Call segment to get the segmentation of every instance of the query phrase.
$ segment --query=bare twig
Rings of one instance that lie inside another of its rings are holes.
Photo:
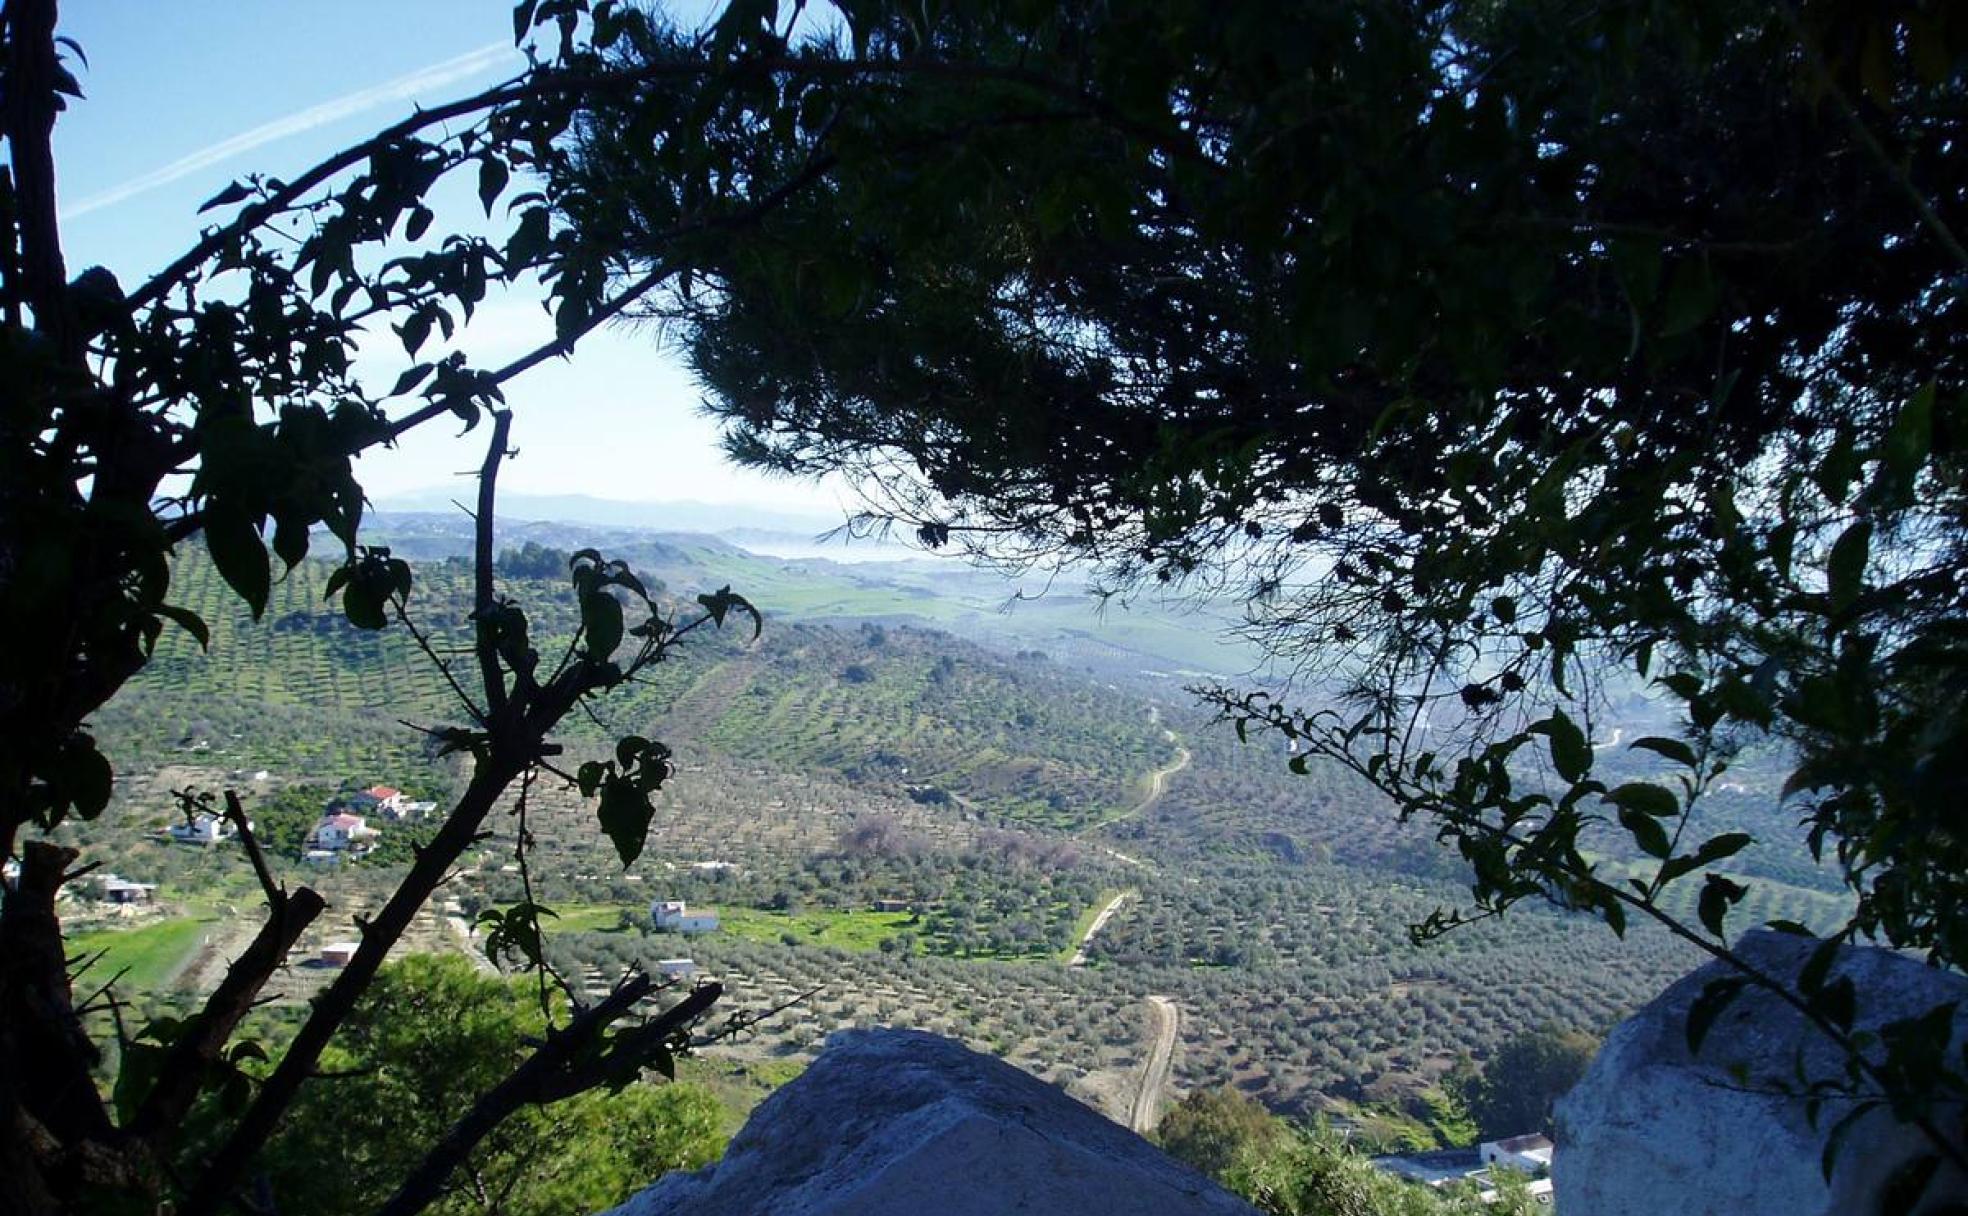
[[[491,637],[491,620],[496,603],[494,560],[496,485],[500,465],[507,453],[511,422],[510,411],[496,411],[494,415],[493,433],[480,471],[474,532],[475,577],[474,616],[482,643],[476,647],[488,724],[500,717],[507,706],[507,691],[497,648],[486,640]]]
[[[233,823],[243,848],[259,881],[270,908],[280,908],[286,901],[284,887],[276,881],[253,831],[252,826],[235,791],[228,789],[225,793],[225,818]]]

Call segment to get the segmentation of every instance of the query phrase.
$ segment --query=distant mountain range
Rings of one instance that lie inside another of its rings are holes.
[[[728,584],[771,615],[812,620],[862,620],[918,623],[1005,650],[1036,649],[1110,671],[1157,675],[1174,681],[1200,676],[1238,677],[1262,665],[1256,649],[1229,635],[1237,619],[1234,605],[1159,601],[1151,595],[1102,607],[1068,580],[1020,579],[900,545],[820,543],[820,530],[794,532],[745,523],[707,532],[686,525],[727,509],[705,504],[614,503],[577,496],[515,497],[510,513],[502,496],[497,545],[503,551],[531,542],[565,551],[590,545],[681,592],[712,590]],[[467,556],[472,549],[470,517],[447,502],[434,509],[402,510],[396,497],[364,522],[365,538],[414,561]],[[729,509],[748,521],[775,514],[741,507]],[[815,517],[782,513],[777,519],[813,522]],[[574,519],[581,510],[606,518]]]

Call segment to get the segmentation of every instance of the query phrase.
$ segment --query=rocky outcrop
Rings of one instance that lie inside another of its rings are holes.
[[[1886,1197],[1917,1160],[1933,1155],[1931,1142],[1881,1109],[1861,1117],[1842,1138],[1829,1184],[1820,1167],[1827,1134],[1843,1112],[1833,1101],[1813,1126],[1802,1098],[1779,1090],[1773,1079],[1794,1079],[1799,1063],[1809,1079],[1842,1076],[1839,1050],[1788,1006],[1764,990],[1746,989],[1716,1020],[1698,1057],[1690,1056],[1686,1031],[1690,1009],[1710,981],[1729,973],[1718,962],[1692,972],[1614,1030],[1584,1078],[1559,1105],[1554,1177],[1558,1208],[1567,1216],[1698,1216],[1705,1213],[1781,1216],[1880,1213],[1891,1209]],[[1871,1029],[1957,1001],[1954,1058],[1968,1033],[1968,981],[1881,949],[1849,948],[1840,951],[1831,974],[1851,976],[1858,996],[1858,1029]],[[1755,968],[1794,981],[1816,943],[1762,930],[1745,936],[1735,947]],[[1916,1211],[1927,1212],[1968,1201],[1968,1179],[1944,1164],[1926,1187]],[[1948,1122],[1958,1135],[1963,1117],[1957,1110]]]
[[[609,1216],[758,1216],[991,1216],[1013,1212],[1034,1216],[1250,1216],[1254,1209],[1130,1132],[1026,1073],[938,1036],[914,1031],[874,1030],[837,1033],[812,1067],[761,1105],[718,1163],[693,1174],[669,1175]]]

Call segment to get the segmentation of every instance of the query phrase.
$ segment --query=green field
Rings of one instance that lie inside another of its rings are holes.
[[[909,912],[888,913],[857,910],[819,910],[791,913],[737,908],[719,910],[721,931],[751,942],[779,943],[790,936],[801,944],[863,951],[878,949],[883,940],[921,928]]]
[[[211,921],[181,917],[127,930],[101,930],[71,935],[67,941],[71,960],[102,954],[75,983],[78,991],[93,990],[125,971],[117,990],[126,994],[158,991],[170,985],[199,946]]]

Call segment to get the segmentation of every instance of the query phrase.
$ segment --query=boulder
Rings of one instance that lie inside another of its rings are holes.
[[[1842,1054],[1796,1011],[1763,989],[1747,988],[1716,1019],[1697,1058],[1687,1048],[1689,1010],[1711,980],[1733,973],[1716,961],[1681,979],[1614,1030],[1582,1080],[1556,1107],[1555,1197],[1564,1216],[1699,1216],[1705,1214],[1805,1216],[1896,1211],[1886,1198],[1920,1160],[1936,1156],[1925,1135],[1879,1108],[1859,1119],[1841,1136],[1829,1184],[1820,1167],[1829,1132],[1851,1105],[1840,1100],[1828,1102],[1815,1127],[1793,1085],[1799,1063],[1811,1080],[1842,1077]],[[1849,947],[1840,949],[1831,974],[1851,976],[1858,995],[1856,1029],[1871,1029],[1957,1001],[1953,1057],[1968,1038],[1968,980],[1881,948]],[[1735,951],[1757,969],[1793,984],[1816,942],[1763,929],[1739,939]],[[1912,1210],[1925,1212],[1968,1200],[1968,1177],[1943,1163]],[[1964,1121],[1957,1108],[1946,1123],[1958,1136]]]
[[[1254,1209],[1134,1134],[1031,1075],[937,1035],[902,1030],[860,1030],[837,1033],[807,1072],[763,1102],[718,1163],[694,1173],[669,1175],[608,1216],[759,1216],[982,1216],[1013,1212],[1036,1216],[1251,1216]]]

